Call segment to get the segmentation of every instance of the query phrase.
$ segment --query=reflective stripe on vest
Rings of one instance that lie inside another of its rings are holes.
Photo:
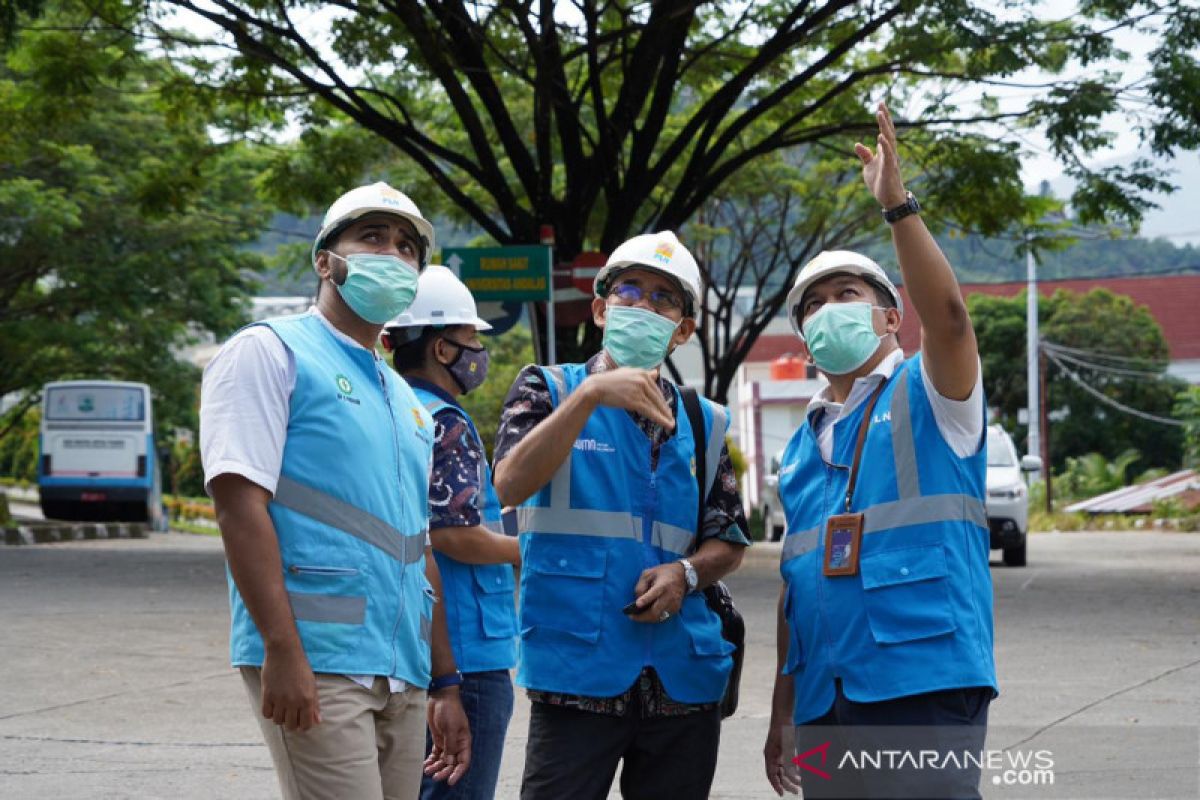
[[[408,536],[372,514],[347,503],[329,494],[305,485],[284,476],[280,476],[273,501],[283,506],[357,538],[381,550],[403,564],[415,563],[424,554],[426,531]]]
[[[363,625],[366,607],[366,598],[345,596],[294,592],[287,592],[295,618],[315,622]]]
[[[986,506],[976,498],[966,494],[942,494],[877,504],[865,510],[864,535],[907,526],[963,521],[987,528]],[[789,535],[785,540],[782,552],[782,561],[786,562],[816,549],[819,541],[820,528],[812,528]]]

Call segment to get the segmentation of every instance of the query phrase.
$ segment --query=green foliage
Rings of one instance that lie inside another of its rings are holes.
[[[1200,387],[1191,386],[1177,394],[1173,413],[1184,423],[1184,435],[1185,463],[1190,467],[1200,467]]]
[[[8,429],[8,433],[0,437],[0,475],[16,479],[20,481],[35,482],[37,477],[37,467],[40,411],[35,408],[27,411],[18,420],[4,419],[0,424],[0,430]]]
[[[1191,515],[1192,510],[1185,506],[1178,497],[1168,497],[1154,500],[1151,505],[1151,516],[1154,518],[1179,518]]]
[[[198,370],[177,357],[180,350],[211,335],[224,335],[244,322],[250,285],[241,276],[259,265],[258,257],[242,251],[264,218],[261,207],[248,189],[258,168],[254,152],[238,142],[215,142],[203,117],[179,114],[156,88],[179,76],[167,63],[141,54],[136,36],[97,24],[96,12],[128,24],[128,13],[115,3],[90,8],[73,0],[57,0],[46,8],[39,25],[22,27],[0,62],[0,153],[0,217],[6,221],[0,250],[0,393],[36,393],[45,381],[75,378],[142,380],[153,387],[160,438],[178,426],[194,426]]]
[[[192,441],[177,440],[171,444],[170,474],[166,481],[170,494],[187,497],[203,497],[205,493],[203,469],[199,449]]]
[[[632,233],[697,224],[710,204],[793,181],[787,166],[808,162],[798,173],[809,186],[784,230],[791,253],[780,269],[791,272],[807,250],[849,245],[863,236],[862,217],[842,212],[864,200],[846,189],[857,168],[851,145],[874,135],[871,107],[886,97],[902,123],[903,152],[933,223],[990,234],[1010,229],[1050,228],[1047,200],[1025,195],[1019,174],[1021,129],[1040,128],[1078,187],[1070,205],[1081,220],[1117,220],[1134,227],[1147,205],[1144,194],[1164,188],[1161,172],[1149,161],[1126,168],[1088,169],[1086,156],[1110,145],[1118,125],[1134,132],[1162,155],[1197,143],[1196,107],[1200,75],[1194,55],[1200,11],[1190,3],[1123,0],[1084,4],[1069,16],[1055,19],[1041,4],[941,0],[925,3],[670,2],[499,4],[430,3],[374,4],[351,0],[338,4],[236,0],[203,9],[204,25],[216,32],[190,48],[191,35],[163,27],[191,23],[190,0],[158,0],[145,5],[136,30],[177,59],[169,94],[175,106],[238,135],[276,136],[294,119],[303,131],[294,145],[278,149],[259,185],[290,211],[305,214],[361,179],[386,178],[414,195],[425,210],[472,223],[483,236],[500,244],[538,242],[539,225],[555,227],[558,257],[566,262],[585,249],[609,250]],[[1131,30],[1154,36],[1151,75],[1124,75],[1110,68],[1124,59],[1118,36]],[[733,356],[708,367],[730,373],[757,330],[714,334],[710,346]],[[1030,99],[1013,102],[1011,86],[1029,68],[1058,76]],[[580,333],[560,336],[564,359],[590,354],[599,340],[589,322]],[[124,27],[130,3],[98,2],[97,18]],[[331,11],[325,37],[311,37],[309,19]],[[717,316],[730,303],[728,291],[709,304]],[[778,292],[767,292],[760,307],[778,307]],[[887,236],[875,216],[869,237]],[[745,177],[762,176],[757,190]]]
[[[458,399],[474,422],[484,443],[489,460],[493,452],[495,436],[504,400],[518,373],[526,365],[534,361],[532,341],[529,331],[525,326],[519,325],[496,337],[485,337],[484,344],[488,347],[490,360],[488,377],[484,384],[464,397]]]
[[[1068,458],[1095,452],[1112,461],[1131,447],[1141,454],[1140,466],[1175,468],[1181,459],[1182,437],[1179,428],[1125,414],[1092,396],[1072,379],[1067,370],[1117,403],[1161,417],[1168,417],[1182,382],[1163,374],[1170,354],[1161,329],[1148,310],[1125,297],[1100,288],[1081,294],[1061,290],[1039,300],[1039,328],[1043,341],[1098,354],[1092,360],[1125,359],[1105,361],[1129,372],[1089,369],[1074,363],[1047,363],[1047,408],[1050,414],[1050,460],[1056,472],[1065,466]],[[998,421],[1020,441],[1025,437],[1025,426],[1017,424],[1017,412],[1026,406],[1025,292],[1011,298],[975,295],[966,298],[979,343],[988,404],[998,412]]]
[[[749,530],[746,532],[751,541],[765,541],[765,529],[764,520],[762,516],[761,509],[755,508],[751,512],[747,519]]]
[[[1128,485],[1129,472],[1132,467],[1141,457],[1140,453],[1132,448],[1123,452],[1116,458],[1112,460],[1099,453],[1092,452],[1079,457],[1067,457],[1065,470],[1055,477],[1054,489],[1057,500],[1065,501],[1094,497],[1123,487]]]

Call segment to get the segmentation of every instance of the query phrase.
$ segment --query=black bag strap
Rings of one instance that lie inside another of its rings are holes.
[[[699,498],[695,534],[697,547],[703,524],[707,490],[705,483],[707,472],[706,456],[707,448],[706,434],[699,396],[695,389],[689,386],[682,386],[680,390],[681,400],[692,431],[695,450],[694,454]]]

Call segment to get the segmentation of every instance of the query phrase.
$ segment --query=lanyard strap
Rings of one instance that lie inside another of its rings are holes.
[[[867,403],[864,415],[859,426],[855,451],[851,468],[847,491],[845,497],[845,512],[850,513],[851,501],[856,482],[861,455],[864,447],[866,434],[876,402],[888,379],[881,379],[878,385],[871,395]]]

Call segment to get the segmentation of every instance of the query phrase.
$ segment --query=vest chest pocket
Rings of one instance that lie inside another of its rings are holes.
[[[860,566],[864,593],[864,603],[873,637],[878,644],[895,644],[929,638],[951,633],[957,628],[951,609],[948,582],[948,569],[944,546],[932,545],[893,550],[863,555]]]
[[[607,549],[543,541],[535,536],[528,548],[524,568],[530,573],[524,582],[521,616],[522,636],[535,629],[561,633],[591,643],[598,641],[601,629],[607,560]]]
[[[298,630],[306,650],[313,653],[340,654],[355,646],[364,629],[367,602],[365,577],[358,569],[350,567],[318,565],[290,565],[285,572],[285,585]]]
[[[472,565],[472,571],[477,593],[476,597],[480,608],[482,630],[486,638],[507,638],[516,635],[514,600],[514,583],[512,569],[505,565]]]

